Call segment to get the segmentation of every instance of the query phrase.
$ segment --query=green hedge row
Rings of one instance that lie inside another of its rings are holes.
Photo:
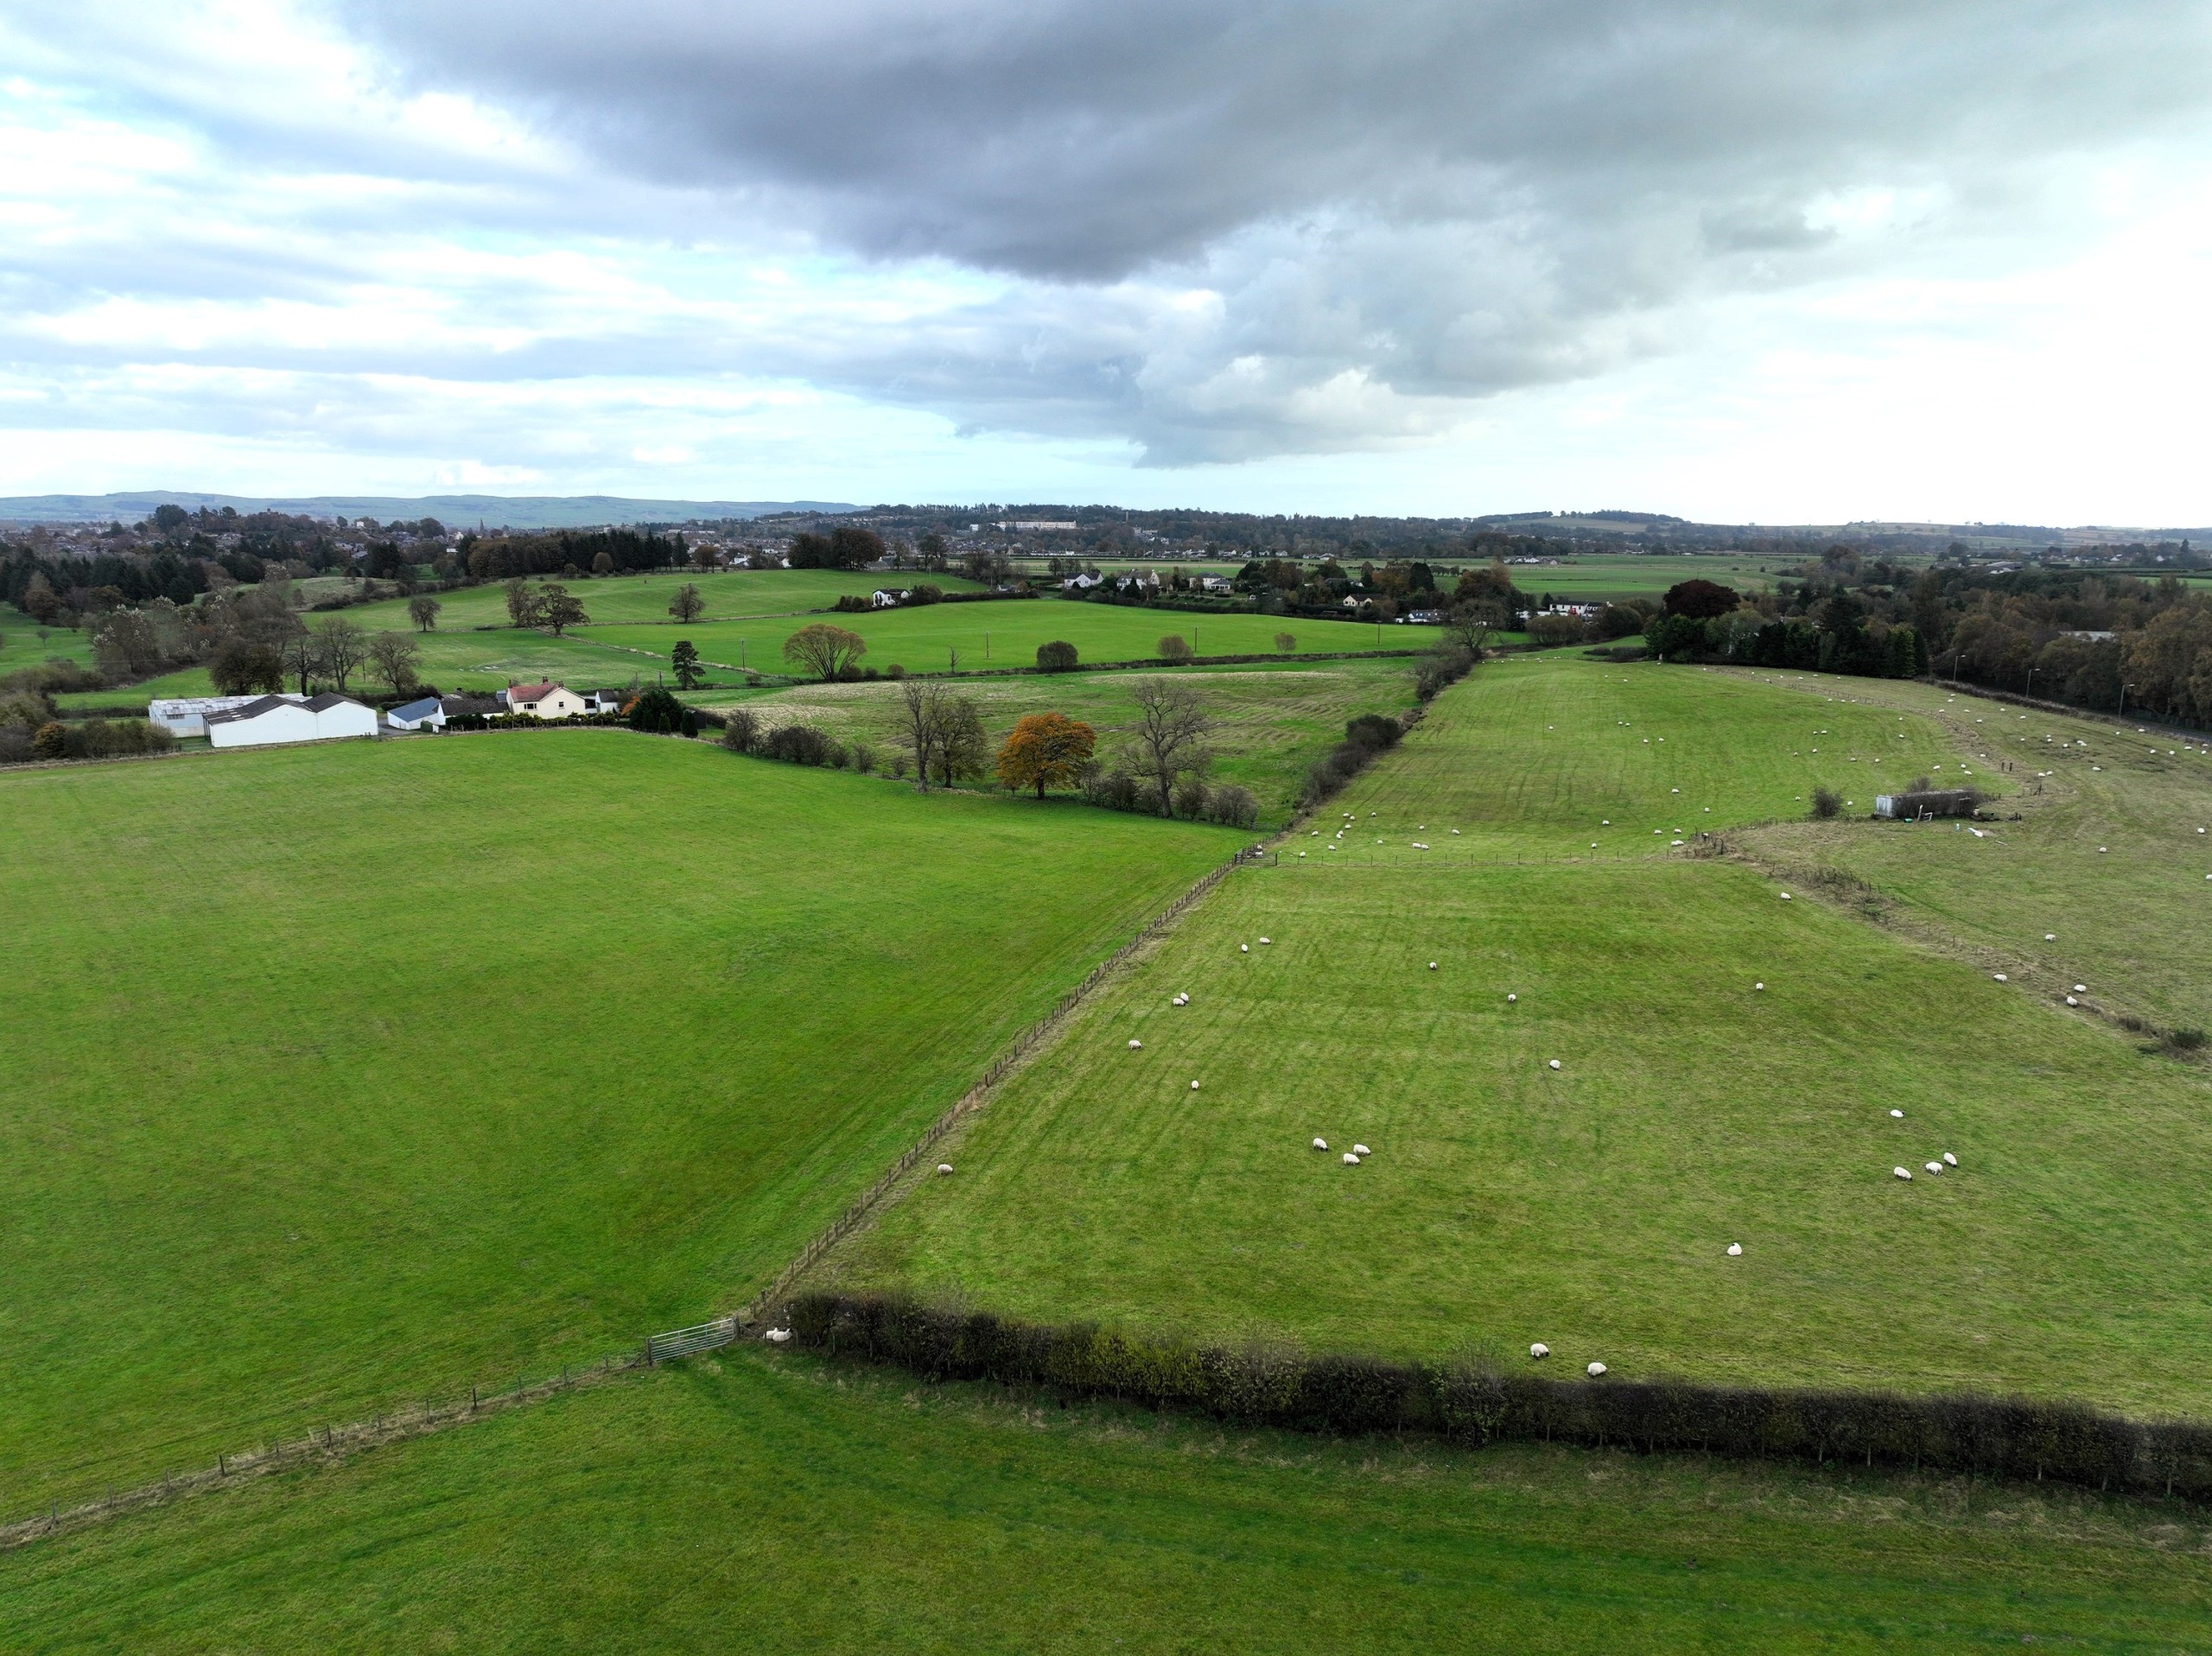
[[[1736,1456],[1947,1469],[2212,1501],[2212,1428],[2187,1423],[2140,1423],[2075,1405],[1969,1394],[1912,1396],[1885,1392],[1728,1386],[1669,1380],[1553,1380],[1491,1366],[1399,1363],[1352,1355],[1204,1348],[1080,1325],[1039,1325],[940,1309],[895,1296],[806,1293],[789,1306],[794,1343],[838,1358],[897,1366],[928,1377],[1039,1386],[1204,1413],[1237,1423],[1337,1434],[1421,1432],[1469,1444],[1535,1439],[1653,1450],[1696,1450]]]

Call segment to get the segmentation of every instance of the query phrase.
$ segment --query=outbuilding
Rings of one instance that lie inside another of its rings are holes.
[[[407,732],[417,732],[425,728],[443,730],[446,720],[446,710],[440,698],[426,697],[388,710],[385,715],[386,723],[394,729]]]
[[[205,735],[207,720],[212,715],[229,713],[265,698],[249,695],[184,698],[158,698],[149,701],[148,720],[178,738]],[[286,696],[282,699],[303,701],[304,696]]]
[[[378,720],[374,709],[348,697],[327,692],[305,700],[279,695],[263,696],[238,708],[208,716],[205,723],[212,747],[226,748],[376,737]]]

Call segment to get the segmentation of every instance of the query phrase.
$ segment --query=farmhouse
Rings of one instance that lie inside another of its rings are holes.
[[[239,707],[207,716],[206,730],[212,746],[226,748],[377,736],[378,719],[374,710],[353,699],[329,692],[306,700],[283,695],[264,695]]]
[[[598,697],[588,699],[556,682],[538,682],[510,686],[505,694],[508,713],[545,720],[556,720],[596,712]]]
[[[401,731],[416,732],[426,727],[436,730],[444,729],[447,714],[443,703],[436,697],[426,697],[386,711],[385,720],[391,727]]]

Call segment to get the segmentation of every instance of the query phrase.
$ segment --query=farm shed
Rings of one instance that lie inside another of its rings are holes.
[[[376,711],[347,697],[327,692],[307,700],[276,695],[260,697],[241,707],[208,716],[206,722],[211,746],[225,748],[372,737],[378,732]]]
[[[149,701],[147,719],[177,737],[197,736],[206,733],[207,719],[212,715],[232,712],[264,698],[246,695],[185,698],[156,698]],[[281,699],[297,701],[305,699],[296,696],[286,696]]]
[[[1983,796],[1976,789],[1924,790],[1876,796],[1874,815],[1879,818],[1909,821],[1931,817],[1973,816],[1983,800]]]
[[[437,730],[443,730],[447,714],[444,706],[438,698],[426,697],[388,710],[385,714],[385,721],[395,729],[410,732],[419,731],[426,726]]]

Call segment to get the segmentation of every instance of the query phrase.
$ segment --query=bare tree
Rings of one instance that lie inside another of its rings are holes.
[[[706,607],[705,601],[696,583],[687,582],[679,586],[669,606],[669,613],[680,623],[687,624],[697,619]]]
[[[346,689],[348,677],[363,665],[366,649],[366,635],[358,625],[342,617],[334,617],[314,630],[321,645],[320,656],[321,670],[328,675],[341,695]]]
[[[936,746],[940,780],[946,787],[959,779],[983,775],[990,761],[990,748],[977,706],[971,697],[949,694],[940,697]]]
[[[1167,678],[1149,678],[1138,681],[1135,694],[1139,719],[1133,734],[1138,765],[1157,783],[1162,815],[1171,814],[1173,789],[1178,775],[1203,768],[1209,757],[1203,746],[1215,722],[1205,702],[1188,682]]]
[[[304,696],[310,692],[312,682],[325,671],[321,634],[302,628],[285,638],[280,648],[283,671],[296,679],[299,694]]]
[[[918,791],[927,792],[931,765],[936,755],[941,728],[943,704],[946,698],[936,682],[910,679],[902,682],[899,726],[893,740],[914,756]]]
[[[388,684],[395,694],[412,687],[417,682],[416,663],[420,657],[420,646],[403,632],[383,631],[370,639],[365,649],[366,660],[374,675]]]
[[[421,631],[425,632],[435,628],[442,605],[437,599],[425,594],[411,598],[409,602],[408,610],[410,621]]]
[[[518,629],[537,625],[541,611],[541,601],[532,592],[524,578],[517,576],[505,582],[505,599],[512,625]]]

